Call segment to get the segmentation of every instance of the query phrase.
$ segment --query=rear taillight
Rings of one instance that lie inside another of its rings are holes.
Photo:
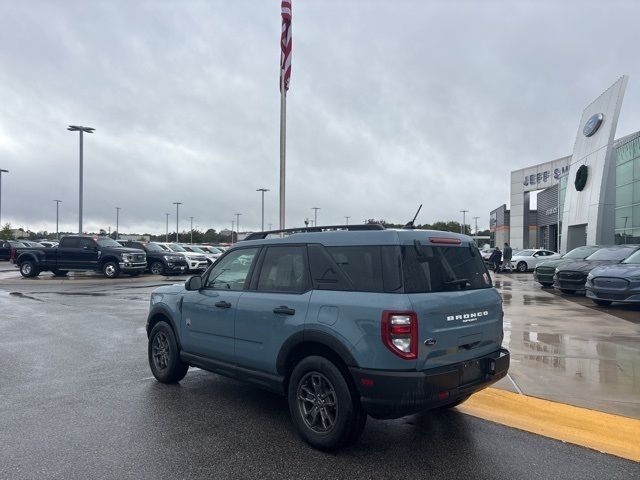
[[[382,340],[386,347],[401,358],[409,360],[417,358],[418,342],[418,327],[417,316],[415,312],[406,312],[384,311],[382,315],[381,328]]]

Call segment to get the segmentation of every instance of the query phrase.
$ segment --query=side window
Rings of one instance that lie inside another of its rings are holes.
[[[76,237],[74,238],[63,238],[60,242],[59,246],[65,248],[78,248],[80,243],[80,239]]]
[[[92,239],[86,238],[80,238],[80,243],[79,241],[80,248],[84,248],[91,249],[94,245],[94,243]]]
[[[242,290],[243,288],[252,264],[259,249],[255,248],[248,248],[246,249],[240,249],[230,253],[226,256],[210,271],[205,284],[205,288],[225,290]]]
[[[257,286],[257,291],[280,292],[306,292],[309,288],[308,273],[305,259],[306,255],[306,248],[303,246],[280,246],[278,247],[269,247],[264,257]]]

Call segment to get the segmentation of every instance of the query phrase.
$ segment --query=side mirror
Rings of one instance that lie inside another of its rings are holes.
[[[202,277],[198,275],[195,275],[186,280],[185,285],[185,289],[188,291],[196,291],[201,289],[202,287]]]

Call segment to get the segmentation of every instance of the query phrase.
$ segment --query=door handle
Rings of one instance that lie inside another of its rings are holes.
[[[219,308],[231,308],[231,304],[228,302],[224,301],[220,301],[216,303],[215,302],[215,306]]]
[[[295,309],[290,308],[286,306],[280,306],[275,308],[274,307],[273,311],[275,314],[294,315],[295,315]]]

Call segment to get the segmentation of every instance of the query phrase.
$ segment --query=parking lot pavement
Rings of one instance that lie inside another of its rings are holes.
[[[482,420],[454,410],[420,415],[392,421],[369,421],[360,443],[340,453],[328,454],[311,449],[298,438],[290,421],[285,398],[194,368],[179,385],[161,385],[152,378],[146,360],[146,338],[144,327],[149,292],[153,287],[141,283],[130,289],[113,282],[97,289],[68,283],[53,290],[0,285],[0,325],[2,332],[3,367],[0,371],[0,478],[415,478],[564,478],[596,479],[638,478],[640,466],[636,463]]]
[[[637,306],[624,306],[611,309],[584,305],[573,296],[569,299],[539,287],[530,274],[496,274],[493,281],[504,299],[505,321],[505,337],[503,345],[511,351],[511,364],[508,377],[499,382],[500,387],[528,395],[640,419],[640,323],[635,314]]]

